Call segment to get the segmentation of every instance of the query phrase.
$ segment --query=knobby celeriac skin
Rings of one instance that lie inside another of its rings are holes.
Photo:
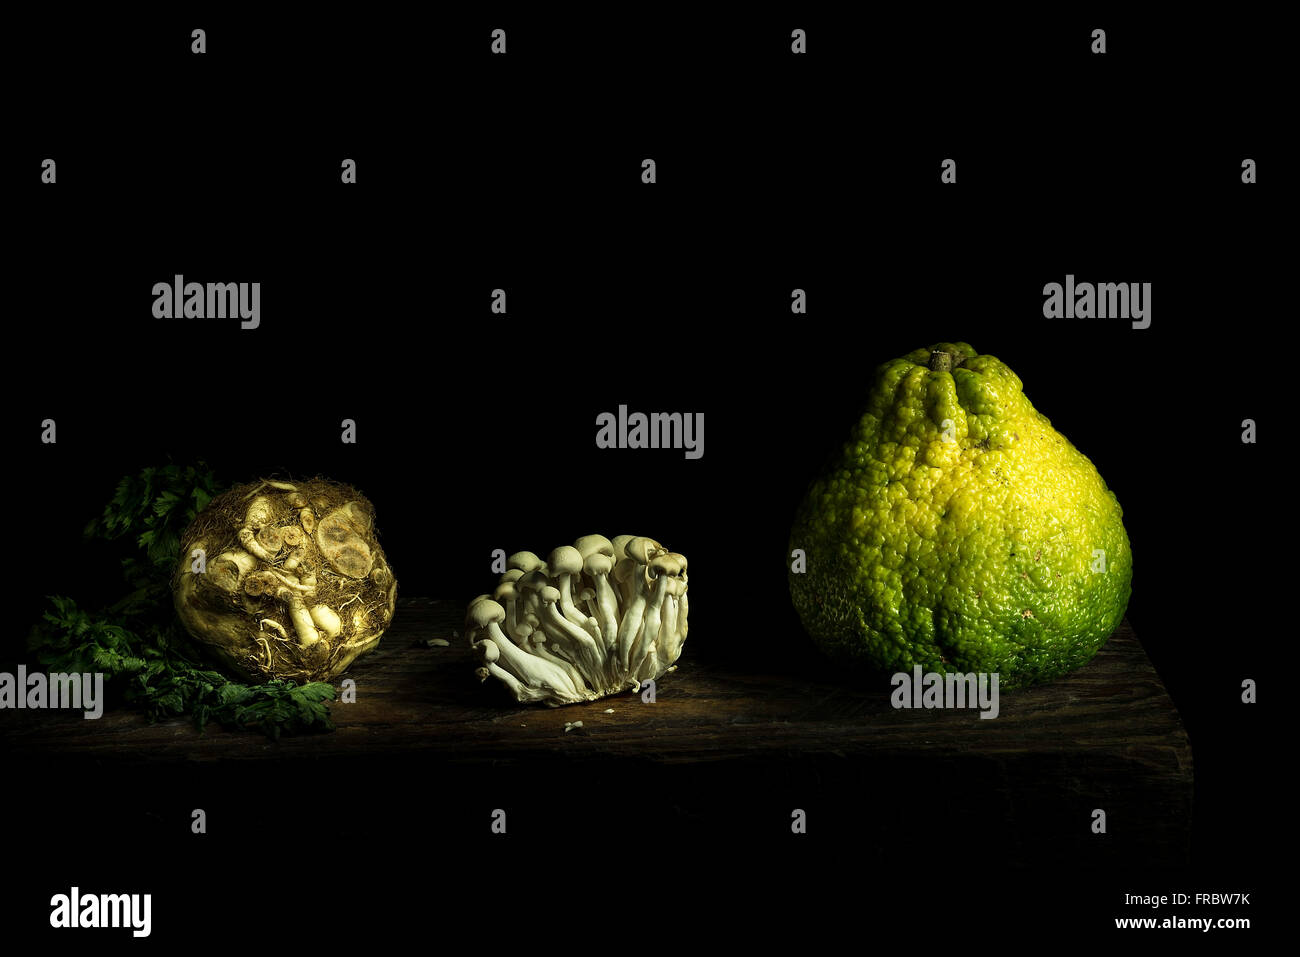
[[[940,343],[879,367],[865,412],[828,472],[812,484],[793,524],[789,548],[806,550],[806,572],[788,574],[792,599],[807,631],[827,654],[843,663],[904,672],[919,664],[927,671],[999,673],[1002,689],[1051,680],[1090,660],[1120,622],[1131,592],[1132,557],[1119,503],[1094,466],[1030,404],[1015,373],[993,356],[979,355],[967,343]]]
[[[466,617],[467,636],[481,663],[476,672],[481,681],[495,676],[519,702],[542,702],[554,706],[590,701],[628,691],[639,691],[642,683],[674,670],[688,631],[687,559],[649,538],[624,535],[611,539],[591,534],[552,551],[545,561],[529,551],[511,555],[494,593],[477,596],[469,605]]]
[[[298,482],[264,481],[236,487],[212,500],[182,536],[180,563],[173,581],[174,604],[187,633],[234,671],[253,680],[284,678],[302,681],[329,680],[341,673],[359,656],[375,646],[393,618],[397,584],[376,537],[373,505],[353,487],[319,478]]]

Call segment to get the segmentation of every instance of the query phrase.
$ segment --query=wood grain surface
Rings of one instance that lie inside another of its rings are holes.
[[[150,724],[129,710],[112,710],[93,722],[67,713],[12,711],[0,716],[0,747],[11,757],[28,756],[56,769],[83,766],[163,773],[170,767],[220,766],[228,779],[256,777],[259,764],[282,776],[308,760],[342,770],[354,765],[379,780],[427,779],[446,793],[530,793],[529,806],[541,809],[562,780],[566,789],[632,787],[671,802],[679,827],[714,826],[722,814],[738,827],[779,813],[788,831],[788,808],[816,804],[848,830],[867,829],[879,846],[894,822],[905,831],[929,821],[934,836],[978,829],[1011,859],[1113,860],[1172,863],[1186,859],[1192,797],[1192,754],[1178,714],[1127,621],[1089,664],[1053,684],[1001,695],[999,717],[982,721],[977,710],[895,710],[887,680],[846,684],[831,669],[804,661],[788,673],[747,670],[715,654],[691,653],[705,641],[693,628],[678,669],[660,680],[653,705],[632,694],[561,708],[517,705],[495,682],[478,683],[468,646],[458,632],[464,611],[462,602],[406,599],[378,649],[352,666],[357,702],[332,705],[335,732],[271,740],[259,734],[212,728],[200,735],[186,719]],[[1094,808],[1107,810],[1109,834],[1101,838],[1089,829]],[[437,636],[451,641],[446,648],[424,644]]]

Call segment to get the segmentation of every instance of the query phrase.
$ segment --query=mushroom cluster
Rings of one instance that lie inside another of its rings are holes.
[[[267,480],[234,488],[209,502],[182,537],[181,557],[173,583],[175,605],[181,622],[192,637],[239,674],[257,680],[273,677],[323,681],[339,675],[359,656],[375,646],[393,618],[397,584],[376,537],[372,505],[354,488],[320,478],[295,483]]]
[[[627,691],[640,691],[641,683],[673,671],[687,634],[687,559],[646,537],[589,535],[552,551],[544,563],[534,552],[518,552],[507,559],[507,569],[493,593],[478,596],[469,604],[465,624],[469,640],[481,663],[476,672],[481,681],[496,676],[520,702],[543,702],[552,706],[584,702]]]

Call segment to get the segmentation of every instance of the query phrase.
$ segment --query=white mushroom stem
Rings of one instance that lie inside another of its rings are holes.
[[[640,637],[635,646],[629,659],[629,664],[635,676],[641,681],[644,670],[643,666],[648,657],[652,656],[656,648],[656,643],[661,640],[660,632],[662,615],[662,607],[668,592],[670,577],[666,574],[660,574],[658,578],[653,580],[653,589],[646,605]]]
[[[553,691],[577,696],[577,687],[562,668],[536,656],[525,653],[515,646],[497,625],[504,620],[504,611],[499,604],[489,598],[471,605],[470,612],[473,621],[481,629],[485,629],[498,648],[500,659],[505,668],[527,685],[534,688],[550,687]]]
[[[686,559],[645,537],[620,536],[617,548],[602,536],[583,536],[572,547],[560,546],[542,563],[533,553],[516,553],[492,596],[480,596],[470,603],[466,622],[469,641],[484,657],[474,672],[481,680],[496,675],[520,702],[543,701],[552,706],[590,700],[641,687],[641,683],[670,671],[681,650],[686,628]],[[249,593],[258,594],[256,582]]]
[[[584,587],[579,596],[578,610],[584,615],[582,623],[583,629],[593,638],[603,655],[605,643],[596,615],[597,611],[594,599],[595,594],[593,589],[589,587]]]
[[[629,583],[618,577],[618,566],[627,558],[625,545],[637,536],[621,535],[615,537],[612,541],[612,547],[613,553],[612,560],[615,579],[614,585],[619,598],[620,609],[625,611],[631,601],[631,592]]]
[[[609,580],[609,574],[612,568],[612,561],[607,556],[593,556],[588,559],[585,567],[592,580],[595,596],[594,602],[597,620],[603,639],[607,656],[616,647],[619,627],[619,613],[618,598]]]
[[[493,599],[504,606],[506,614],[504,624],[506,632],[511,639],[518,642],[524,639],[519,630],[519,621],[517,615],[518,603],[518,591],[512,581],[502,581],[493,592]]]
[[[625,616],[632,603],[635,592],[635,583],[633,579],[635,572],[635,562],[631,559],[624,557],[614,567],[614,579],[618,606],[622,615]]]
[[[647,654],[633,675],[639,683],[653,678],[663,673],[663,660],[660,656],[657,644],[652,644]]]
[[[546,569],[555,580],[554,586],[559,592],[559,605],[564,617],[576,626],[583,627],[588,616],[577,609],[573,602],[572,593],[572,577],[581,573],[583,566],[583,557],[577,549],[571,546],[560,546],[551,552],[547,560]]]
[[[494,676],[505,684],[518,701],[526,701],[541,700],[545,694],[523,684],[512,674],[497,664],[499,657],[499,648],[493,640],[484,638],[474,646],[483,658],[484,665],[475,672],[483,680],[490,676]]]
[[[562,669],[570,678],[576,691],[584,694],[591,690],[581,673],[575,669],[573,662],[568,658],[555,654],[546,644],[549,634],[541,627],[535,629],[529,625],[525,624],[520,627],[524,639],[519,646],[524,652],[543,659]]]
[[[541,601],[538,596],[539,590],[550,586],[545,573],[538,568],[521,577],[515,584],[518,593],[522,596],[520,608],[516,612],[520,624],[528,624],[534,629],[540,628],[542,612]]]
[[[307,553],[307,546],[304,544],[300,544],[292,550],[282,564],[283,568],[291,571],[297,568],[305,557]]]
[[[490,664],[486,666],[486,672],[504,682],[517,700],[522,703],[545,702],[553,707],[557,703],[551,699],[553,695],[560,697],[562,703],[575,703],[584,699],[579,696],[567,696],[559,690],[551,691],[544,686],[536,687],[523,684],[510,673],[496,664]]]
[[[498,665],[494,663],[484,666],[484,679],[488,675],[492,675],[503,681],[519,701],[528,701],[531,690],[522,685],[513,675],[503,669]]]
[[[680,609],[680,598],[682,594],[682,584],[680,580],[670,581],[669,591],[664,604],[661,631],[662,636],[659,641],[660,651],[660,660],[665,663],[673,663],[680,654],[681,643],[678,632]]]
[[[626,560],[635,564],[637,572],[642,576],[646,575],[648,567],[652,561],[664,551],[658,542],[647,537],[637,536],[625,542],[623,548]],[[632,585],[633,589],[641,587],[642,582],[638,579],[627,583]],[[630,601],[632,597],[630,593],[627,597]]]
[[[602,535],[594,534],[579,537],[573,545],[582,561],[581,574],[577,580],[579,585],[585,585],[579,596],[583,609],[588,616],[588,630],[596,636],[602,651],[606,651],[616,643],[617,631],[617,601],[608,609],[603,609],[598,594],[597,577],[607,577],[614,565],[614,551],[612,543]],[[593,619],[596,627],[590,627]]]
[[[647,599],[647,595],[644,585],[644,570],[636,566],[635,560],[628,558],[619,567],[623,574],[622,583],[630,582],[631,594],[624,610],[618,633],[617,656],[623,673],[627,674],[631,672],[630,658],[633,645],[640,632]]]
[[[545,657],[544,635],[525,622],[520,622],[514,632],[508,633],[508,635],[520,649],[530,654],[541,654]]]
[[[658,675],[660,668],[672,664],[677,655],[671,653],[672,631],[663,620],[665,604],[676,596],[684,586],[680,576],[685,572],[686,560],[684,556],[659,549],[650,559],[646,572],[648,581],[653,581],[652,596],[647,606],[642,638],[631,659],[636,677],[640,680]],[[629,546],[629,552],[636,551],[635,544]],[[674,623],[677,612],[674,608]]]
[[[597,618],[597,610],[595,602],[595,592],[593,587],[589,586],[584,586],[578,596],[578,608],[588,618]]]
[[[583,627],[589,615],[580,610],[574,603],[569,588],[570,583],[568,575],[559,577],[562,585],[557,587],[560,593],[559,606],[565,618],[578,627]]]
[[[561,614],[556,601],[547,601],[547,594],[543,592],[544,612],[542,625],[545,632],[571,660],[588,685],[597,688],[602,686],[603,657],[591,635],[574,624]]]

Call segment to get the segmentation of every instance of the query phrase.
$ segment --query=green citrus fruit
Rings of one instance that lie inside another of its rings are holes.
[[[1089,661],[1121,621],[1131,592],[1132,557],[1119,503],[1091,462],[1032,407],[1016,374],[996,357],[977,354],[967,343],[940,343],[878,367],[866,410],[828,472],[812,484],[794,522],[789,548],[805,550],[806,570],[789,574],[791,597],[805,627],[824,652],[841,661],[891,671],[998,672],[1001,689],[1051,680]]]

